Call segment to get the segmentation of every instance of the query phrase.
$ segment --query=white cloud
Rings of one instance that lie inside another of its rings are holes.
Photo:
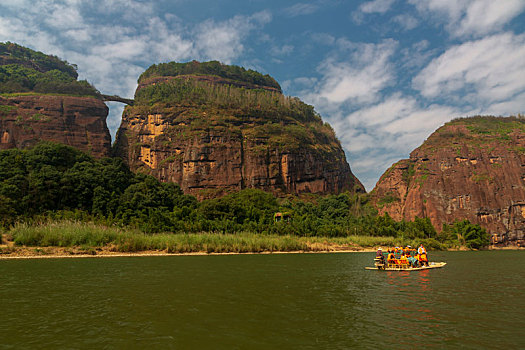
[[[408,0],[422,13],[434,17],[438,21],[445,22],[447,30],[456,37],[480,36],[496,32],[502,29],[506,24],[525,10],[525,1],[521,0]]]
[[[381,103],[362,108],[349,114],[337,123],[338,129],[343,136],[347,128],[364,133],[373,140],[360,144],[356,144],[352,136],[347,141],[354,144],[344,145],[353,153],[366,149],[385,148],[395,152],[407,154],[412,149],[420,144],[422,140],[443,123],[461,114],[451,107],[437,105],[423,106],[413,97],[402,96],[399,92],[388,97]],[[347,137],[342,136],[343,140]],[[356,132],[352,130],[351,134]]]
[[[346,119],[352,122],[353,125],[366,125],[367,127],[376,126],[383,127],[394,120],[412,113],[415,107],[416,103],[415,99],[403,97],[400,93],[396,93],[378,104],[375,104],[365,108],[363,108],[351,114]]]
[[[498,102],[491,105],[486,108],[483,112],[484,114],[500,116],[499,115],[505,116],[510,115],[517,115],[518,113],[525,114],[525,92],[515,96],[512,98],[502,102]]]
[[[395,0],[375,0],[367,2],[366,2],[362,4],[359,6],[359,10],[364,13],[380,13],[382,14],[386,12],[390,9],[393,4]]]
[[[290,45],[284,45],[279,47],[277,46],[273,46],[270,51],[271,51],[272,54],[276,56],[283,56],[290,55],[294,50],[294,46]]]
[[[271,21],[271,14],[268,12],[260,12],[248,17],[242,16],[236,16],[227,21],[218,23],[212,20],[207,20],[198,27],[195,38],[195,47],[199,55],[208,59],[219,60],[226,63],[229,63],[243,52],[244,48],[242,41],[250,31]]]
[[[313,33],[309,36],[313,42],[317,44],[327,45],[331,45],[336,41],[335,37],[329,34],[325,33]]]
[[[24,8],[30,9],[32,8],[28,5],[31,5],[31,1],[27,0],[3,0],[2,2],[2,6],[3,6],[10,9],[18,10]]]
[[[316,101],[323,100],[329,103],[341,103],[347,101],[358,103],[374,101],[381,90],[390,83],[393,77],[393,70],[389,61],[396,49],[397,42],[390,40],[386,40],[379,44],[358,44],[349,42],[345,40],[339,40],[338,44],[342,53],[338,53],[322,62],[318,69],[323,76],[321,84],[307,99]],[[336,56],[343,56],[342,59]]]
[[[504,33],[469,42],[452,47],[435,59],[413,79],[413,86],[420,91],[423,96],[429,98],[450,96],[454,94],[462,95],[464,90],[471,93],[470,98],[476,100],[481,105],[506,100],[525,90],[525,34],[517,35],[510,33]]]
[[[61,30],[66,29],[79,29],[84,26],[83,19],[80,13],[78,8],[70,7],[66,5],[58,4],[54,4],[49,7],[48,14],[45,18],[45,22],[50,26]]]
[[[356,10],[352,12],[351,17],[355,24],[362,24],[364,20],[366,15],[373,14],[383,14],[389,11],[395,0],[372,0],[374,1],[369,1],[361,4]]]
[[[294,17],[298,16],[307,15],[311,14],[315,12],[320,8],[317,4],[307,3],[298,3],[296,4],[284,9],[283,12],[290,17]]]
[[[414,17],[408,14],[403,14],[392,17],[392,21],[395,23],[404,30],[411,30],[415,28],[419,25],[419,21]]]
[[[99,57],[104,57],[104,60],[110,60],[115,58],[124,59],[122,58],[130,59],[134,59],[142,55],[146,52],[148,44],[139,38],[129,38],[115,43],[110,43],[93,47],[91,53]]]
[[[438,105],[422,106],[415,103],[402,114],[398,114],[395,120],[384,125],[380,130],[397,135],[403,135],[404,141],[401,145],[405,144],[411,149],[415,148],[422,140],[421,135],[428,135],[444,123],[463,114],[458,112],[451,107]]]
[[[435,53],[435,49],[429,49],[430,42],[426,40],[422,40],[400,50],[401,58],[401,62],[400,67],[409,71],[418,71],[426,65],[427,65]]]
[[[344,148],[349,154],[353,171],[363,183],[368,190],[372,189],[380,174],[396,161],[407,157],[412,150],[420,145],[433,131],[446,122],[456,117],[465,115],[452,107],[437,105],[424,106],[413,97],[402,96],[399,92],[385,98],[384,102],[359,109],[334,122],[334,128]]]

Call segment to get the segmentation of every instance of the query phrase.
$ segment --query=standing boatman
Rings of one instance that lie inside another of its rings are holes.
[[[418,251],[419,261],[421,265],[425,265],[428,266],[428,259],[426,250],[423,245],[422,243],[421,243],[418,249]]]
[[[376,253],[376,254],[375,260],[379,260],[383,265],[385,262],[385,258],[383,254],[382,249],[383,248],[379,247]]]

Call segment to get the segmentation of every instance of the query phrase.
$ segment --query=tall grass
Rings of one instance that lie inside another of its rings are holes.
[[[215,253],[235,252],[239,253],[248,252],[308,250],[308,244],[293,236],[261,235],[250,233],[228,234],[209,233],[193,234],[147,234],[134,230],[108,227],[87,223],[64,221],[55,223],[46,223],[38,225],[17,224],[10,232],[16,245],[31,246],[49,246],[66,247],[81,246],[100,247],[111,246],[113,250],[121,252],[133,252],[153,250],[162,250],[171,253],[206,252]]]
[[[17,224],[10,231],[16,245],[35,246],[48,246],[67,247],[84,245],[87,246],[99,247],[107,245],[115,241],[121,236],[126,235],[133,234],[132,231],[109,227],[102,226],[91,223],[84,223],[68,221],[61,221],[30,225],[25,223]]]
[[[303,237],[288,235],[267,235],[245,232],[234,234],[207,233],[177,234],[170,233],[154,234],[145,234],[137,230],[103,226],[95,224],[71,221],[62,221],[37,224],[18,224],[9,232],[17,246],[33,246],[44,247],[48,246],[63,247],[105,247],[119,252],[162,251],[170,253],[189,253],[193,252],[224,253],[230,252],[235,253],[287,251],[311,251],[330,250],[338,248],[355,248],[359,247],[368,248],[380,246],[397,246],[410,244],[415,247],[418,242],[391,237],[353,236],[331,238],[327,237]]]

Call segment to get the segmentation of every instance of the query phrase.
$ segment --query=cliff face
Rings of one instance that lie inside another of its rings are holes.
[[[111,138],[106,123],[106,119],[108,112],[107,106],[99,99],[88,97],[33,95],[22,95],[11,97],[0,97],[0,149],[31,147],[41,140],[58,142],[75,147],[95,157],[104,157],[110,155],[111,147]]]
[[[0,149],[30,147],[42,140],[58,142],[75,147],[96,157],[110,156],[111,138],[106,123],[108,109],[102,100],[100,93],[86,81],[77,81],[76,67],[55,57],[9,42],[0,44]]]
[[[492,234],[497,234],[500,239],[524,239],[525,231],[525,120],[513,118],[475,117],[456,120],[446,124],[435,132],[418,148],[411,153],[409,159],[399,161],[383,174],[372,193],[373,202],[382,214],[387,213],[397,220],[404,219],[412,220],[415,216],[429,217],[436,228],[440,230],[443,223],[451,223],[457,220],[467,219],[484,227]]]
[[[162,181],[170,181],[179,184],[185,193],[196,195],[199,199],[214,197],[245,188],[258,188],[279,195],[308,192],[315,193],[336,193],[347,190],[363,190],[362,186],[351,172],[343,151],[331,127],[323,122],[313,109],[296,99],[285,97],[280,92],[280,87],[255,85],[249,82],[235,81],[214,76],[183,75],[174,77],[149,78],[139,82],[134,105],[126,107],[115,145],[115,153],[124,158],[133,170],[141,170],[153,175]]]

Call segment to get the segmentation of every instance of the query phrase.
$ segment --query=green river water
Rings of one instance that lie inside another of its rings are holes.
[[[372,264],[374,253],[300,254],[144,257],[114,258],[0,260],[0,349],[309,349],[396,348],[495,348],[508,349],[525,348],[525,251],[500,251],[496,252],[431,252],[432,261],[445,261],[449,264],[442,269],[408,272],[367,271],[364,267]]]

